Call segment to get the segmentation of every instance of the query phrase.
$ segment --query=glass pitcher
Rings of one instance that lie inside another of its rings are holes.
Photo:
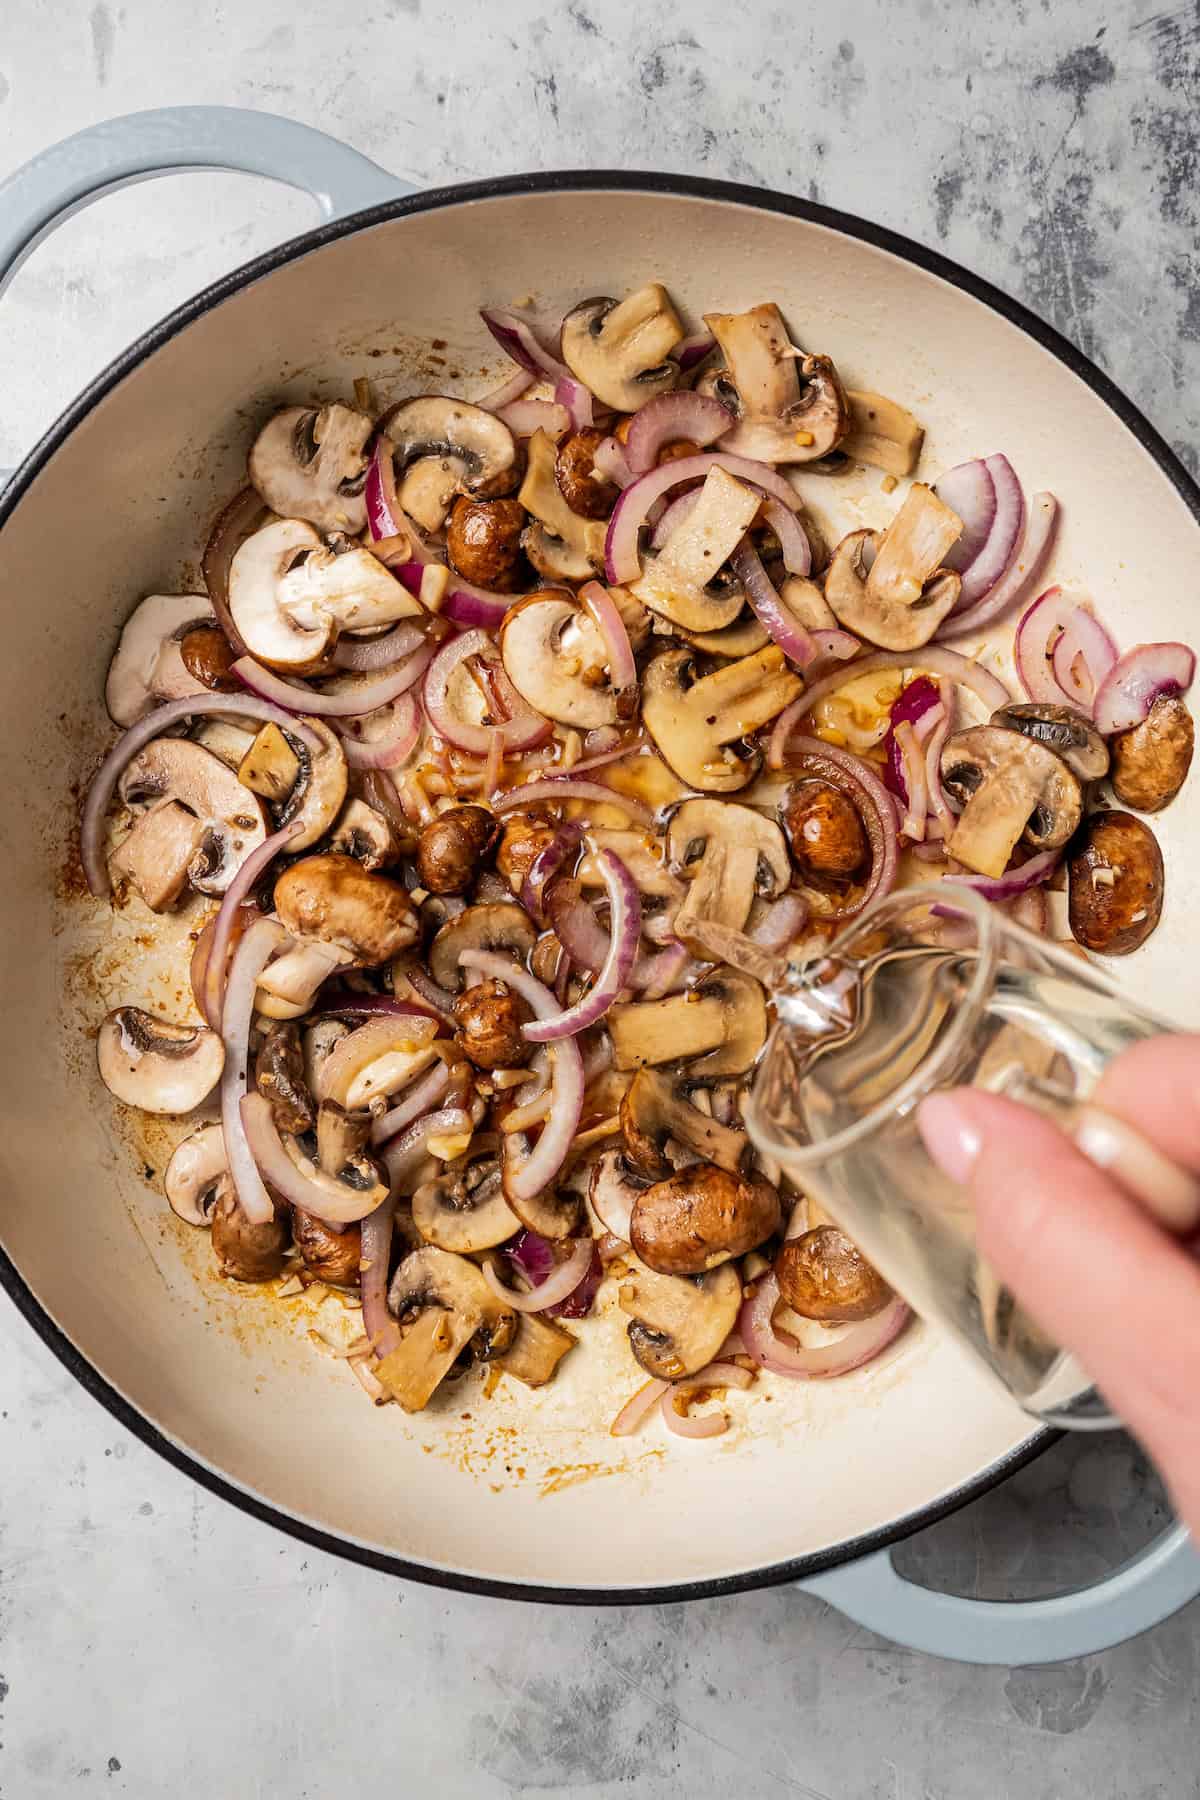
[[[969,888],[947,881],[893,894],[860,916],[814,961],[756,969],[772,987],[777,1017],[751,1096],[746,1124],[753,1142],[823,1206],[919,1314],[952,1330],[996,1374],[1025,1410],[1062,1428],[1097,1429],[1117,1423],[1077,1361],[1048,1339],[977,1254],[970,1195],[944,1175],[926,1150],[915,1120],[919,1102],[936,1089],[970,1084],[1023,1101],[1075,1131],[1089,1111],[1086,1099],[1109,1061],[1136,1040],[1176,1028],[1136,1004],[1088,962],[1017,925]],[[1172,1178],[1187,1179],[1148,1145],[1139,1145],[1143,1196],[1161,1216],[1170,1214]]]

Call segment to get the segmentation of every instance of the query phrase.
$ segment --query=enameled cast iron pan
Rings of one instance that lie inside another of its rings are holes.
[[[1109,381],[1044,325],[964,271],[886,231],[788,197],[679,177],[579,174],[509,178],[418,195],[344,146],[281,118],[221,109],[180,109],[111,121],[49,151],[0,187],[0,285],[54,223],[112,186],[189,165],[246,169],[308,189],[325,215],[322,225],[211,287],[143,337],[77,399],[12,479],[0,502],[0,594],[2,601],[0,851],[4,872],[0,1277],[20,1310],[85,1386],[144,1440],[213,1491],[299,1537],[387,1572],[514,1597],[590,1602],[679,1599],[798,1579],[881,1632],[944,1654],[1005,1662],[1045,1661],[1110,1644],[1164,1615],[1200,1589],[1200,1563],[1177,1531],[1102,1587],[1051,1602],[990,1607],[923,1593],[897,1578],[884,1548],[1004,1478],[1050,1440],[944,1339],[916,1328],[882,1364],[833,1384],[781,1383],[717,1443],[608,1436],[610,1419],[638,1380],[614,1313],[542,1393],[503,1383],[489,1403],[475,1389],[416,1418],[372,1408],[348,1372],[308,1343],[309,1315],[211,1277],[207,1240],[177,1222],[142,1169],[161,1171],[173,1137],[156,1124],[122,1117],[95,1076],[92,1032],[106,1007],[128,1001],[187,1017],[181,941],[164,949],[137,908],[116,914],[80,895],[70,853],[77,790],[111,737],[101,687],[119,625],[142,594],[192,588],[213,512],[244,482],[245,453],[259,421],[280,404],[347,395],[360,374],[385,398],[437,383],[474,395],[504,376],[475,309],[534,296],[547,310],[660,277],[692,315],[778,299],[807,344],[831,355],[851,385],[877,388],[908,404],[926,424],[928,469],[1004,448],[1030,489],[1053,488],[1065,515],[1053,575],[1087,585],[1124,642],[1197,636],[1193,602],[1200,495],[1171,451]],[[1160,822],[1169,895],[1161,928],[1127,972],[1144,1000],[1175,1013],[1200,893],[1200,785],[1193,782]],[[874,524],[887,509],[875,479],[834,501]]]

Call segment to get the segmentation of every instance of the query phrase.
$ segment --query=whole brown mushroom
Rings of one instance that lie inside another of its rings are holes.
[[[362,1253],[360,1225],[356,1223],[349,1225],[340,1233],[314,1215],[295,1207],[292,1214],[292,1235],[307,1270],[315,1277],[335,1286],[350,1288],[359,1286]]]
[[[421,884],[431,893],[441,895],[461,895],[469,888],[496,842],[500,827],[495,815],[482,806],[472,804],[450,808],[429,822],[422,830],[417,847],[417,863]]]
[[[1072,846],[1069,861],[1069,921],[1074,938],[1087,949],[1103,955],[1125,955],[1139,948],[1156,928],[1161,914],[1165,874],[1160,848],[1147,824],[1126,811],[1100,811],[1088,818]]]
[[[447,526],[447,553],[450,563],[465,579],[496,592],[510,593],[522,587],[522,565],[521,534],[528,522],[526,511],[516,499],[474,500],[461,496],[455,501]]]
[[[586,429],[574,433],[565,439],[558,450],[555,466],[555,477],[559,489],[571,510],[586,519],[598,520],[607,518],[620,493],[618,486],[597,473],[594,462],[595,451],[606,435],[595,429]]]
[[[1117,798],[1125,805],[1144,812],[1157,811],[1170,802],[1179,791],[1189,771],[1194,751],[1194,724],[1188,708],[1181,696],[1160,696],[1143,722],[1111,739],[1112,781]]]
[[[782,1244],[776,1255],[774,1269],[782,1298],[797,1314],[829,1325],[849,1323],[868,1318],[881,1310],[891,1300],[893,1291],[847,1236],[833,1225],[822,1225]]]
[[[349,950],[366,964],[374,966],[396,955],[418,939],[418,916],[404,887],[386,876],[366,871],[356,859],[341,854],[325,853],[306,857],[289,867],[275,883],[274,905],[282,924],[294,936],[319,939]]]
[[[289,1235],[285,1209],[276,1204],[273,1218],[260,1224],[250,1222],[238,1203],[231,1181],[222,1185],[212,1212],[212,1245],[219,1272],[223,1277],[244,1282],[264,1282],[279,1274],[283,1266]]]
[[[741,1177],[710,1163],[695,1163],[646,1188],[634,1202],[631,1219],[631,1245],[647,1266],[665,1275],[700,1275],[755,1247],[779,1229],[781,1221],[780,1199],[775,1188],[761,1176]]]
[[[522,1034],[521,1026],[533,1021],[533,1011],[522,997],[495,980],[488,978],[456,995],[453,1008],[456,1041],[475,1067],[488,1070],[519,1067],[529,1059],[533,1048]]]
[[[868,844],[860,816],[851,800],[826,781],[806,780],[792,784],[781,808],[781,820],[796,865],[804,876],[840,880],[850,879],[863,868],[868,856]]]

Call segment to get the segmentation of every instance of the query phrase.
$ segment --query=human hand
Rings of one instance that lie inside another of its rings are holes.
[[[1175,1181],[1172,1233],[1117,1178],[1112,1146],[1096,1135],[1089,1155],[1050,1120],[1011,1100],[970,1088],[932,1095],[920,1107],[918,1123],[930,1155],[950,1177],[969,1188],[976,1206],[978,1247],[995,1272],[1046,1331],[1076,1354],[1111,1406],[1142,1441],[1167,1481],[1178,1514],[1200,1539],[1200,1092],[1200,1036],[1169,1035],[1141,1042],[1112,1061],[1091,1097],[1094,1105],[1130,1126],[1194,1180]]]

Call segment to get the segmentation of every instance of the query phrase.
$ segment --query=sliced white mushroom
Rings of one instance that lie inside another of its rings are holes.
[[[351,856],[369,870],[381,869],[397,861],[401,848],[398,835],[384,815],[361,799],[353,798],[346,803],[337,819],[330,837],[330,850]]]
[[[276,821],[279,828],[292,823],[300,828],[288,844],[289,855],[310,848],[329,831],[345,803],[348,784],[348,769],[341,741],[328,724],[321,720],[306,716],[303,721],[308,732],[319,740],[320,748],[315,752],[299,738],[284,733],[300,764],[299,776],[285,802],[277,810]]]
[[[284,1020],[299,1018],[309,1011],[322,984],[338,970],[353,967],[356,960],[352,952],[337,945],[310,940],[297,944],[266,967],[256,986],[255,1009],[269,1019]]]
[[[791,864],[780,827],[751,808],[716,799],[693,799],[684,802],[673,815],[667,834],[667,853],[674,871],[691,875],[686,897],[675,918],[674,935],[703,957],[705,947],[692,945],[688,930],[691,920],[708,920],[740,931],[747,921],[756,893],[771,898],[791,884]]]
[[[518,1316],[515,1336],[509,1348],[492,1359],[495,1366],[530,1387],[541,1387],[551,1379],[564,1356],[577,1345],[578,1340],[554,1321],[539,1314],[525,1313]]]
[[[237,772],[239,781],[253,792],[277,806],[284,802],[295,786],[301,770],[300,756],[278,725],[272,721],[263,726],[240,762]]]
[[[196,817],[201,827],[200,845],[188,868],[190,882],[201,892],[212,895],[223,894],[246,857],[266,840],[266,825],[261,802],[242,785],[231,770],[203,747],[187,739],[164,737],[153,740],[129,763],[119,782],[119,797],[127,804],[171,799]]]
[[[606,527],[603,522],[585,520],[571,509],[558,485],[556,476],[557,444],[545,431],[537,430],[528,441],[526,473],[518,495],[519,502],[537,523],[529,525],[522,535],[522,546],[535,569],[549,580],[585,581],[603,567]]]
[[[782,651],[773,645],[695,681],[693,655],[687,650],[666,651],[649,664],[643,678],[643,721],[667,763],[686,784],[706,792],[730,793],[747,785],[757,773],[763,759],[760,750],[741,753],[732,747],[774,718],[801,693],[802,681],[788,666]]]
[[[213,609],[206,595],[152,595],[141,601],[124,626],[106,679],[105,702],[110,715],[116,724],[129,727],[150,712],[157,702],[208,691],[183,666],[178,643],[191,626],[212,623]]]
[[[438,1030],[437,1020],[416,1015],[375,1017],[351,1032],[336,1045],[320,1069],[316,1091],[319,1099],[335,1101],[348,1112],[355,1112],[398,1091],[431,1065],[438,1055],[433,1043]]]
[[[104,1084],[117,1099],[154,1114],[185,1114],[191,1112],[211,1094],[221,1076],[226,1054],[220,1034],[205,1027],[178,1026],[130,1005],[110,1012],[102,1023],[97,1042],[98,1071]]]
[[[574,307],[564,318],[561,336],[561,358],[578,378],[603,404],[622,412],[634,412],[654,396],[670,390],[679,380],[679,365],[667,359],[686,334],[667,291],[660,283],[649,283],[619,303],[610,298],[591,298]]]
[[[924,429],[909,411],[891,399],[875,392],[846,390],[850,419],[849,429],[838,447],[841,454],[852,460],[881,468],[897,478],[910,475],[917,466],[923,445]]]
[[[807,463],[830,455],[844,435],[848,424],[848,406],[835,367],[827,357],[802,353],[793,346],[778,307],[768,302],[736,315],[710,314],[704,317],[725,355],[727,367],[707,372],[697,384],[698,391],[714,396],[736,413],[739,423],[721,439],[721,450],[773,464]]]
[[[304,520],[324,531],[362,532],[366,521],[364,491],[367,466],[366,446],[374,424],[366,414],[337,401],[319,409],[289,407],[276,414],[260,432],[249,455],[249,478],[267,505],[282,519]]]
[[[729,1261],[699,1277],[681,1277],[652,1270],[630,1251],[623,1256],[628,1271],[617,1292],[621,1308],[632,1320],[626,1331],[635,1358],[650,1375],[669,1381],[696,1373],[715,1357],[734,1326],[742,1298],[741,1279]]]
[[[239,768],[256,735],[254,729],[244,729],[244,722],[237,724],[218,717],[208,716],[199,720],[193,735],[194,740],[235,771]]]
[[[723,1124],[690,1102],[681,1088],[658,1070],[646,1065],[635,1075],[620,1103],[620,1120],[627,1161],[642,1179],[659,1180],[680,1165],[679,1150],[686,1160],[699,1159],[737,1174],[745,1159],[747,1141],[745,1133]],[[590,1197],[596,1207],[597,1184],[594,1178]],[[628,1217],[622,1234],[628,1242]],[[636,1196],[628,1182],[624,1191]]]
[[[517,464],[516,444],[511,432],[498,416],[454,397],[426,395],[403,403],[390,414],[386,429],[401,479],[397,496],[402,509],[427,531],[440,530],[455,496],[492,497],[509,490],[514,483]]]
[[[425,1242],[459,1254],[475,1254],[503,1243],[521,1229],[521,1222],[504,1198],[501,1173],[493,1149],[482,1157],[474,1152],[447,1165],[442,1175],[417,1187],[412,1196],[413,1221]]]
[[[110,861],[113,882],[129,881],[151,911],[168,911],[178,902],[188,887],[190,871],[203,842],[203,826],[198,818],[172,799],[159,802],[141,815]]]
[[[996,879],[1004,873],[1019,837],[1038,852],[1063,846],[1073,835],[1083,816],[1081,780],[1062,758],[1041,743],[1014,730],[989,725],[966,729],[949,738],[942,752],[942,778],[949,792],[965,804],[947,846],[951,856],[978,873]]]
[[[888,559],[881,585],[872,590],[871,581],[886,537],[869,530],[855,530],[839,542],[826,573],[824,594],[840,625],[872,643],[891,650],[914,650],[928,643],[958,601],[962,580],[955,571],[927,564],[927,556],[902,560],[896,545]],[[906,546],[910,543],[906,526],[901,537]],[[955,535],[962,529],[956,520]]]
[[[485,1359],[501,1354],[509,1347],[515,1334],[516,1318],[493,1294],[478,1267],[463,1257],[428,1244],[406,1257],[394,1274],[387,1300],[404,1333],[399,1346],[382,1359],[376,1371],[378,1379],[405,1410],[421,1411],[462,1353],[469,1348]]]
[[[718,467],[710,469],[696,504],[670,535],[656,557],[646,559],[643,576],[629,589],[635,597],[657,614],[688,630],[710,632],[729,626],[741,611],[745,597],[738,587],[725,594],[713,594],[708,589],[749,528],[761,504],[763,496]]]
[[[229,1179],[229,1164],[222,1128],[218,1123],[202,1125],[178,1144],[167,1166],[164,1179],[165,1193],[172,1210],[187,1223],[201,1227],[210,1225],[222,1183]]]
[[[499,639],[505,671],[521,696],[540,712],[554,721],[584,730],[616,724],[618,716],[617,697],[608,675],[608,652],[597,626],[568,593],[537,594],[519,603],[506,616]]]
[[[270,523],[248,537],[236,551],[230,568],[229,599],[232,618],[250,653],[269,667],[285,672],[314,673],[320,670],[341,631],[361,632],[424,614],[421,605],[371,552],[358,546],[336,549],[326,545],[313,526],[300,519],[284,518]]]
[[[607,1019],[617,1069],[631,1069],[688,1060],[688,1079],[707,1079],[747,1072],[765,1042],[766,1014],[763,990],[757,981],[734,970],[723,969],[686,992],[655,1001],[633,1002],[612,1007]]]
[[[606,883],[598,857],[600,851],[607,849],[618,855],[627,868],[644,896],[679,901],[684,897],[683,885],[670,871],[655,840],[642,831],[612,828],[593,828],[588,834],[590,849],[577,867],[576,878],[583,887],[604,888]]]
[[[805,577],[791,576],[784,582],[780,591],[782,599],[801,624],[811,631],[836,628],[837,618],[817,582]]]

